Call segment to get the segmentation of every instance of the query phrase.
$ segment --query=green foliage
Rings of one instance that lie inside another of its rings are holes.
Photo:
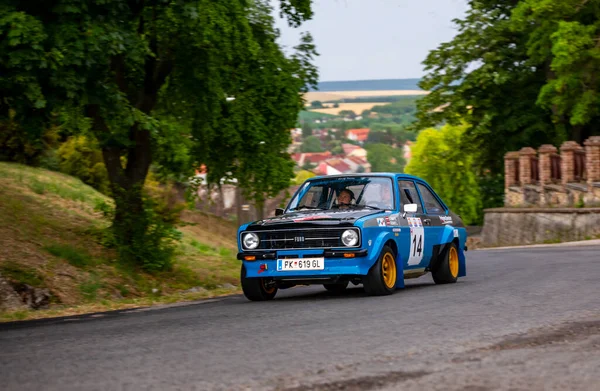
[[[312,136],[312,132],[313,130],[309,123],[304,123],[302,126],[302,138],[305,139],[311,136]]]
[[[306,180],[315,176],[315,175],[312,171],[302,170],[298,172],[293,181],[293,184],[298,185],[299,185],[303,184]]]
[[[370,143],[377,143],[403,145],[408,141],[416,141],[416,134],[412,131],[406,130],[405,126],[394,124],[376,123],[371,126],[371,130],[367,142]]]
[[[53,255],[64,259],[72,265],[78,267],[82,267],[91,266],[96,263],[94,259],[90,256],[86,250],[73,247],[72,245],[66,244],[55,243],[44,247],[44,249]]]
[[[465,18],[455,21],[459,32],[451,41],[442,44],[430,53],[424,62],[426,74],[419,87],[432,92],[418,101],[418,129],[445,123],[457,125],[464,120],[471,124],[465,136],[482,152],[480,165],[498,173],[503,171],[503,154],[528,146],[536,147],[544,143],[559,144],[568,138],[580,142],[599,130],[598,95],[600,84],[596,76],[600,70],[599,49],[596,44],[599,28],[600,9],[595,1],[565,0],[531,0],[509,1],[471,0]]]
[[[32,134],[25,129],[15,120],[15,114],[14,110],[10,110],[9,115],[3,119],[0,115],[0,161],[6,161],[32,165],[38,165],[43,161],[49,158],[53,147],[57,146],[59,137],[57,129],[53,126]]]
[[[341,110],[338,114],[339,117],[351,118],[352,119],[356,118],[357,115],[356,114],[353,110]]]
[[[302,144],[300,148],[301,153],[302,152],[323,152],[324,150],[321,143],[320,139],[316,136],[310,136],[305,139]]]
[[[377,105],[370,109],[371,112],[381,113],[383,114],[404,115],[409,114],[413,115],[416,113],[417,103],[422,97],[408,96],[401,96],[395,98],[392,103],[385,105]]]
[[[289,133],[303,107],[302,93],[316,83],[317,72],[311,61],[317,54],[309,34],[304,34],[293,54],[286,56],[276,42],[278,37],[268,0],[224,0],[217,2],[210,0],[142,2],[105,1],[90,3],[82,0],[57,0],[50,6],[40,0],[5,3],[0,9],[0,123],[18,123],[18,133],[36,149],[46,128],[60,120],[70,133],[82,133],[96,139],[100,148],[116,204],[113,223],[114,237],[118,238],[120,254],[152,270],[168,267],[169,242],[176,236],[170,224],[156,217],[140,192],[151,167],[162,180],[188,178],[200,164],[208,167],[208,181],[213,184],[235,177],[244,190],[244,196],[259,203],[288,186],[293,174],[293,163],[285,149],[291,142]],[[279,0],[280,6],[290,25],[297,26],[312,16],[311,0]],[[100,177],[100,167],[94,164],[82,176],[92,178]]]
[[[152,272],[171,270],[173,257],[177,249],[177,245],[182,236],[181,232],[175,228],[176,223],[169,214],[162,214],[159,202],[148,193],[140,190],[139,192],[117,192],[115,198],[116,204],[130,205],[131,209],[118,210],[105,203],[98,205],[98,209],[102,212],[104,216],[114,221],[117,213],[121,214],[119,221],[123,223],[114,224],[108,232],[110,236],[104,237],[109,247],[114,247],[118,251],[120,260],[127,265],[140,265],[145,271]],[[137,197],[141,198],[142,208],[138,210],[140,203]]]
[[[469,144],[464,135],[468,128],[466,125],[446,125],[439,129],[430,128],[421,131],[412,149],[412,157],[405,170],[408,173],[425,179],[455,213],[459,214],[466,224],[475,224],[481,222],[482,201],[474,165],[478,154]]]
[[[316,164],[311,163],[308,161],[306,161],[301,168],[303,169],[301,170],[311,170],[315,168],[316,166]]]
[[[310,103],[310,107],[313,109],[320,109],[324,108],[324,107],[321,101],[315,100]]]
[[[298,117],[298,121],[301,123],[308,122],[313,122],[316,120],[331,120],[336,117],[335,115],[316,112],[311,111],[301,110],[299,113]]]
[[[406,163],[403,157],[403,149],[395,148],[389,145],[383,144],[368,144],[364,146],[367,151],[367,159],[371,166],[371,172],[396,172],[400,173],[404,171],[404,167]]]
[[[7,278],[15,282],[29,285],[33,287],[45,287],[43,276],[39,274],[36,270],[30,267],[24,266],[12,261],[7,261],[0,264],[0,274],[5,278]]]
[[[79,285],[79,289],[81,294],[85,300],[89,301],[93,301],[97,298],[97,294],[100,289],[105,285],[100,281],[99,277],[96,273],[90,272],[89,274],[89,278],[84,282]]]
[[[96,141],[85,136],[75,136],[70,138],[58,148],[57,154],[59,161],[60,172],[77,177],[103,194],[109,194],[109,185],[108,175],[103,160],[102,153]]]

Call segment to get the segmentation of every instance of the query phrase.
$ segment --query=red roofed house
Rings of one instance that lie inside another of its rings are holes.
[[[314,153],[296,153],[292,154],[292,160],[296,161],[297,165],[301,167],[305,165],[306,163],[317,164],[330,158],[332,155],[330,151]]]
[[[360,142],[364,142],[367,141],[370,130],[369,128],[359,128],[355,129],[350,129],[346,131],[346,137],[351,140]]]
[[[354,151],[357,149],[362,149],[360,146],[352,144],[347,143],[343,143],[341,146],[345,155],[349,155]]]
[[[344,159],[345,163],[349,165],[353,173],[354,172],[358,172],[360,166],[361,167],[362,166],[364,170],[363,172],[371,172],[371,164],[365,159],[360,157],[354,156],[349,156]]]
[[[321,162],[315,170],[314,170],[317,175],[334,175],[355,172],[351,168],[343,159],[337,158],[334,158]]]

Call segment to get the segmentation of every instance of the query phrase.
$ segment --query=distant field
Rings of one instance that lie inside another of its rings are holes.
[[[319,113],[337,115],[340,111],[345,110],[351,110],[355,112],[355,113],[359,115],[365,110],[369,110],[375,106],[386,105],[390,103],[340,103],[338,108],[334,108],[332,107],[320,109],[314,109],[310,111]]]
[[[322,92],[339,91],[364,91],[387,90],[420,90],[418,84],[421,80],[417,78],[413,78],[411,79],[387,79],[365,80],[337,81],[323,81],[318,83],[318,91]]]
[[[315,91],[306,93],[304,96],[307,102],[318,101],[326,102],[327,101],[335,101],[345,99],[351,99],[363,97],[373,97],[396,96],[406,96],[425,95],[429,92],[421,90],[373,90],[369,91],[339,91],[325,92]]]
[[[313,121],[319,119],[333,118],[335,116],[331,114],[326,114],[318,112],[314,112],[314,110],[310,110],[312,111],[301,111],[299,114],[299,119],[301,122],[304,121]]]

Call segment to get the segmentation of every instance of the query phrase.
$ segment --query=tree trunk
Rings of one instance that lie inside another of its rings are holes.
[[[148,226],[148,217],[144,207],[143,188],[151,162],[151,141],[150,132],[146,130],[140,130],[135,123],[129,130],[129,138],[133,144],[129,149],[107,145],[102,148],[103,157],[111,187],[113,198],[115,202],[115,213],[112,226],[120,257],[124,260],[140,263],[139,254],[135,251],[143,242]],[[93,130],[98,134],[107,134],[109,130],[104,120],[100,115],[99,108],[94,105],[89,105],[86,109],[87,113],[93,120]],[[126,154],[128,162],[124,168],[121,162],[121,157]]]
[[[257,215],[257,219],[260,220],[264,219],[264,208],[265,204],[264,200],[262,201],[256,201],[255,206],[256,211]]]

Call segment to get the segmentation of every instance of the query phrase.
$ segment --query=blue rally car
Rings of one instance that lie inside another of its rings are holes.
[[[304,182],[294,195],[285,209],[277,209],[274,217],[242,225],[238,230],[238,259],[242,261],[241,272],[241,284],[245,295],[250,301],[273,300],[278,290],[298,285],[323,284],[327,290],[340,293],[350,284],[363,284],[365,292],[370,295],[387,295],[404,286],[404,279],[415,278],[430,272],[436,284],[453,283],[466,274],[465,256],[467,232],[460,217],[448,209],[442,200],[423,179],[405,174],[385,173],[369,173],[313,177]]]

